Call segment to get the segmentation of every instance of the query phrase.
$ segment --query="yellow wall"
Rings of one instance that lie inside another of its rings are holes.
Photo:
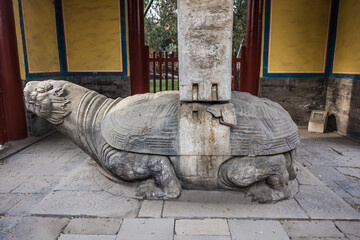
[[[331,0],[272,0],[271,3],[269,51],[268,66],[268,73],[325,73],[325,68],[326,51],[330,16]]]
[[[121,38],[120,0],[63,0],[63,11],[65,31],[68,72],[79,72],[84,71],[95,72],[119,72],[123,71]]]
[[[337,28],[337,33],[335,49],[333,69],[333,73],[339,73],[360,74],[360,13],[360,0],[340,0],[338,19]]]
[[[19,9],[18,0],[13,0],[13,7],[15,24],[17,41],[18,54],[19,62],[20,69],[21,79],[24,80],[26,79],[25,70],[24,57],[23,48],[23,44],[21,32],[20,20],[19,13]]]
[[[59,72],[60,70],[56,27],[54,1],[44,0],[22,0],[23,21],[25,32],[25,39],[27,51],[29,73],[48,72]]]

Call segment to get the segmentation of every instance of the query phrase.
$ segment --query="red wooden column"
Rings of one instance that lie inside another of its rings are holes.
[[[247,0],[247,20],[245,42],[246,49],[245,54],[245,68],[244,72],[245,76],[242,80],[241,87],[242,87],[241,91],[249,92],[254,95],[258,95],[259,75],[260,71],[261,57],[261,49],[262,27],[262,20],[263,4],[263,0]]]
[[[131,90],[131,95],[136,94],[149,92],[149,83],[146,79],[145,54],[144,26],[144,11],[143,0],[128,0],[129,31],[129,40],[130,68]]]
[[[17,44],[13,12],[12,1],[10,0],[1,0],[0,3],[0,84],[2,89],[2,93],[0,93],[0,98],[2,98],[3,106],[3,117],[5,124],[1,127],[5,129],[5,136],[0,139],[3,142],[25,138],[27,136],[27,132],[24,107],[22,89],[18,59]]]

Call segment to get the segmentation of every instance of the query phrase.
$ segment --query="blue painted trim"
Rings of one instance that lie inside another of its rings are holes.
[[[269,40],[269,34],[270,18],[270,14],[271,0],[265,0],[265,22],[264,27],[265,25],[264,34],[264,41],[263,64],[263,77],[268,77],[267,74],[268,58]]]
[[[67,67],[66,56],[65,39],[63,23],[62,8],[62,0],[55,0],[54,2],[56,22],[57,35],[59,56],[60,68],[61,72],[51,73],[29,73],[27,53],[24,30],[24,26],[22,13],[21,0],[18,0],[19,4],[19,11],[21,31],[23,43],[24,60],[26,79],[39,78],[57,77],[70,76],[128,76],[127,50],[126,23],[125,0],[119,0],[120,2],[121,29],[122,47],[123,72],[68,72]]]
[[[326,75],[329,76],[332,74],[333,63],[335,48],[337,29],[337,23],[339,7],[339,0],[332,0],[331,5],[331,13],[330,18],[331,16],[330,23],[329,33],[328,44],[327,54],[326,65]]]
[[[351,79],[360,80],[360,75],[356,75],[344,74],[332,74],[331,73],[330,78],[334,78],[347,79]]]
[[[22,3],[21,0],[18,0],[19,14],[19,19],[21,32],[21,36],[23,44],[23,49],[24,61],[25,73],[25,77],[28,78],[29,69],[28,68],[28,61],[26,45],[25,33],[23,21]]]
[[[55,0],[54,3],[55,8],[56,24],[57,33],[58,49],[59,55],[60,69],[62,74],[67,73],[66,53],[65,44],[65,37],[63,25],[62,6],[62,0]]]

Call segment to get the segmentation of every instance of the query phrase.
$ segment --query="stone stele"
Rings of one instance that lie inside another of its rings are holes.
[[[219,102],[215,104],[202,102],[185,103],[181,102],[177,91],[137,95],[125,98],[111,99],[75,84],[60,80],[30,81],[23,90],[27,109],[50,122],[61,132],[69,137],[112,176],[125,181],[145,180],[138,189],[138,196],[150,199],[166,199],[177,198],[181,193],[181,188],[215,190],[222,189],[243,191],[255,201],[264,202],[288,198],[291,194],[290,183],[296,176],[294,152],[299,143],[298,130],[288,113],[278,104],[266,99],[261,99],[247,93],[232,92],[229,102]]]

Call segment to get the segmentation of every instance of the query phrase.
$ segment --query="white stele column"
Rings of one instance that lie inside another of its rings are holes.
[[[231,69],[232,47],[233,11],[233,0],[178,0],[178,34],[179,56],[179,88],[181,101],[223,101],[229,101],[231,97]]]
[[[231,98],[231,68],[232,46],[233,10],[233,0],[178,0],[178,33],[179,55],[179,87],[181,104],[179,117],[178,148],[180,161],[174,161],[180,170],[182,182],[188,187],[197,186],[203,182],[210,188],[215,188],[218,184],[218,168],[225,160],[229,159],[231,154],[230,141],[230,127],[236,124],[235,110],[232,104],[228,102]]]

